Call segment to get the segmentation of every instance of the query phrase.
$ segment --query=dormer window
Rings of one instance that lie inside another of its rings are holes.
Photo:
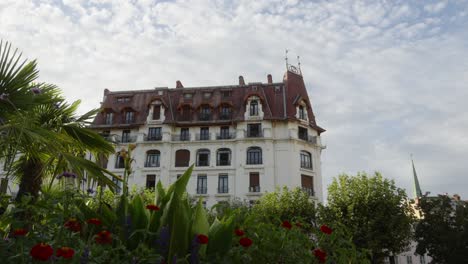
[[[258,116],[259,113],[258,108],[258,102],[257,100],[254,100],[250,101],[250,110],[249,112],[250,116]]]
[[[182,121],[190,121],[191,119],[191,115],[192,115],[191,111],[191,107],[188,105],[184,105],[181,109],[181,115],[180,117]]]
[[[231,97],[231,91],[222,91],[222,96],[223,98],[227,98]]]
[[[134,118],[135,114],[133,111],[126,111],[124,114],[124,122],[125,124],[129,124],[134,122]]]
[[[203,95],[204,99],[208,99],[211,98],[211,94],[213,93],[209,92],[204,92]]]
[[[105,113],[105,124],[107,125],[111,125],[113,121],[113,113],[111,112],[107,112],[109,113]]]
[[[211,118],[211,108],[209,106],[205,105],[200,108],[199,120],[206,121],[210,120]]]
[[[118,103],[121,103],[130,102],[130,97],[118,97],[117,100]]]
[[[301,105],[299,107],[299,119],[305,120],[307,119],[305,107]]]
[[[184,99],[192,99],[192,93],[184,93]]]
[[[226,105],[225,105],[220,108],[219,119],[222,120],[227,120],[231,119],[231,107]]]

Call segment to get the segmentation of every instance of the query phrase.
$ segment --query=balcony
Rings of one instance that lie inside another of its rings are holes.
[[[162,135],[158,134],[156,135],[148,135],[150,136],[145,135],[144,137],[144,141],[161,141],[162,139]]]
[[[207,187],[197,187],[196,189],[196,193],[199,194],[207,194]]]
[[[249,192],[254,193],[259,193],[260,191],[260,186],[250,186],[249,188]]]
[[[224,194],[229,193],[229,188],[226,186],[222,186],[224,187],[218,187],[218,193],[220,194]]]
[[[302,187],[302,191],[306,193],[311,197],[314,197],[315,195],[315,193],[313,189],[309,187]]]
[[[120,141],[119,142],[118,138],[116,142],[123,143],[129,143],[136,142],[137,138],[137,136],[135,135],[130,135],[128,136],[124,136],[120,137]]]
[[[258,138],[263,137],[263,131],[247,131],[246,136],[248,138]]]
[[[216,135],[216,139],[218,140],[231,139],[235,139],[236,137],[236,133],[234,132],[231,132],[227,133],[217,133]]]
[[[190,135],[188,134],[179,134],[177,135],[173,135],[172,137],[172,141],[190,141]]]
[[[228,113],[220,113],[219,116],[219,120],[231,120],[232,118],[232,114]]]
[[[198,116],[198,120],[203,121],[210,121],[211,119],[211,114],[199,114]]]
[[[144,167],[160,167],[160,163],[158,162],[150,162],[146,161],[144,165],[146,166]]]
[[[209,133],[197,133],[196,136],[196,140],[210,140],[211,138]]]

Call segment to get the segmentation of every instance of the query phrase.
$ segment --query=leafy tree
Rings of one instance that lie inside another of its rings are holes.
[[[420,199],[417,208],[421,212],[422,216],[418,221],[416,226],[415,237],[418,243],[416,251],[418,254],[423,255],[426,253],[432,257],[434,263],[465,263],[468,258],[468,202],[455,200],[445,195],[440,195],[437,197],[429,197],[425,196]]]
[[[316,217],[315,203],[310,198],[310,196],[299,188],[295,188],[291,190],[284,186],[282,190],[278,188],[275,192],[267,193],[261,197],[252,209],[252,214],[259,218],[266,220],[274,220],[278,219],[283,220],[291,220],[291,216],[301,219],[311,225],[315,225],[315,215]]]
[[[3,162],[7,180],[11,177],[17,177],[20,183],[17,199],[19,200],[25,195],[31,195],[34,199],[38,196],[43,180],[47,177],[54,177],[66,170],[74,171],[81,180],[86,175],[104,185],[115,187],[115,185],[106,175],[114,176],[93,162],[86,159],[85,154],[90,151],[97,157],[99,152],[107,154],[114,151],[113,146],[96,133],[84,127],[96,113],[97,109],[80,116],[76,115],[79,101],[68,105],[60,94],[60,90],[53,85],[34,83],[38,76],[35,61],[27,62],[27,60],[21,61],[21,55],[17,51],[11,52],[11,45],[0,43],[0,161]],[[6,187],[6,181],[2,179],[2,193]]]
[[[319,213],[322,222],[327,223],[334,226],[342,224],[348,228],[352,234],[354,243],[358,248],[369,249],[372,253],[372,262],[379,263],[390,253],[397,253],[403,251],[410,241],[411,235],[411,224],[413,220],[413,212],[409,204],[404,190],[396,187],[393,181],[383,178],[381,174],[377,172],[370,177],[364,173],[360,173],[356,176],[342,175],[334,179],[328,190],[328,206],[321,206]]]

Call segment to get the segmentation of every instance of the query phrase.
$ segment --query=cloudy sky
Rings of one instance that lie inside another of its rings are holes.
[[[342,1],[323,0],[303,1],[256,0],[228,1],[191,0],[177,1],[136,0],[129,1],[95,0],[52,0],[46,1],[0,0],[0,39],[11,41],[26,57],[38,59],[41,81],[59,84],[68,100],[83,100],[81,111],[99,107],[104,88],[115,90],[149,89],[156,86],[174,87],[179,78],[185,86],[219,85],[236,84],[238,75],[243,75],[247,82],[266,81],[266,74],[272,73],[274,81],[281,81],[285,68],[284,58],[285,48],[289,49],[290,62],[296,63],[296,56],[300,55],[303,73],[318,123],[328,131],[322,137],[327,147],[322,156],[322,167],[326,186],[337,174],[379,171],[413,195],[410,157],[413,153],[422,189],[433,193],[458,193],[468,200],[468,0],[436,1],[400,1],[396,0]]]

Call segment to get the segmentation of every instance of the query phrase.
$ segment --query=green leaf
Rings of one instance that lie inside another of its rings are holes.
[[[207,218],[205,209],[203,207],[203,198],[200,197],[199,201],[196,208],[193,216],[191,237],[194,237],[199,234],[203,234],[208,236],[210,227]],[[207,246],[203,245],[200,249],[200,255],[203,256],[206,254],[206,250]]]

